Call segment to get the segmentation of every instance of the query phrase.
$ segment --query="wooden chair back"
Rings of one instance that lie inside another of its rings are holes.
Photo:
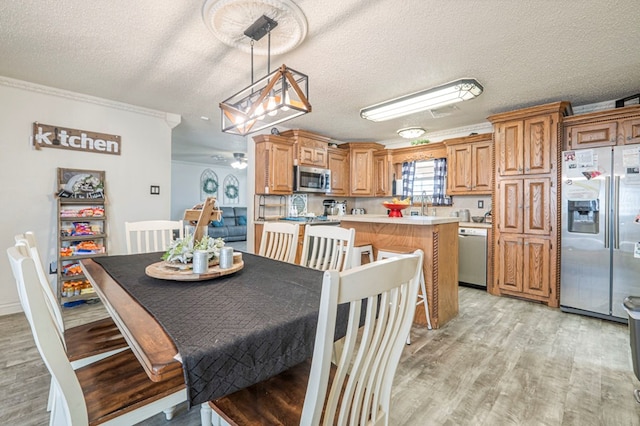
[[[24,245],[28,252],[24,252],[25,255],[33,259],[38,275],[41,286],[46,298],[48,307],[50,312],[54,318],[60,335],[63,335],[65,328],[63,318],[58,299],[51,286],[49,283],[37,246],[36,238],[33,232],[28,231],[23,234],[17,234],[14,236],[15,242],[19,245]]]
[[[303,246],[300,263],[303,266],[325,271],[328,270],[335,270],[342,271],[348,269],[352,266],[352,255],[355,238],[355,230],[352,228],[348,229],[337,226],[317,225],[306,225]]]
[[[47,301],[40,284],[37,269],[33,258],[29,257],[26,246],[20,243],[6,250],[13,273],[22,296],[20,301],[25,312],[38,350],[52,377],[55,389],[55,402],[52,406],[50,424],[79,425],[100,424],[110,421],[114,424],[135,424],[163,410],[169,413],[173,411],[172,407],[186,400],[186,391],[183,378],[179,376],[157,383],[151,381],[131,351],[125,350],[79,369],[77,375],[66,353],[64,337],[58,333],[53,317],[47,314]]]
[[[175,239],[173,235],[177,233],[178,238],[183,238],[184,234],[183,221],[155,220],[151,221],[125,222],[126,241],[127,251],[128,254],[147,253],[166,250],[171,242]]]
[[[419,250],[414,253],[374,262],[342,272],[331,270],[324,273],[317,328],[312,360],[297,365],[265,381],[210,402],[209,406],[214,409],[214,425],[221,419],[231,425],[277,424],[324,425],[388,425],[392,382],[414,318],[422,264],[423,252]],[[333,344],[339,305],[345,303],[349,308],[345,344],[340,356],[332,363]]]
[[[23,251],[25,247],[16,246],[8,248],[7,252],[16,281],[22,294],[21,303],[28,320],[37,347],[47,367],[54,378],[57,386],[62,390],[57,396],[64,399],[64,404],[56,406],[61,410],[51,415],[61,416],[57,420],[66,420],[66,424],[86,424],[88,415],[81,388],[66,354],[63,337],[57,332],[57,328],[51,316],[40,314],[48,311],[46,297],[39,283],[39,277],[34,260]]]
[[[278,222],[266,222],[264,225],[258,254],[276,260],[294,263],[297,252],[299,229],[299,224],[294,224]]]

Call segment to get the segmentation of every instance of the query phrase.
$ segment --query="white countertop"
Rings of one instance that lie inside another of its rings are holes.
[[[336,219],[342,221],[377,223],[387,223],[413,225],[433,225],[451,223],[458,223],[460,218],[454,217],[422,216],[389,217],[385,215],[363,214],[365,215],[354,215],[332,216],[328,217],[331,219]]]

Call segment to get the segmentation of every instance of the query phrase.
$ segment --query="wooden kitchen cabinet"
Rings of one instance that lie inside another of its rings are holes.
[[[493,190],[493,147],[492,134],[483,134],[463,138],[451,139],[444,142],[447,147],[447,167],[448,171],[447,182],[447,195],[474,194],[491,194]]]
[[[497,188],[498,195],[497,197],[500,203],[499,214],[497,225],[501,233],[517,233],[549,235],[551,230],[550,223],[551,191],[549,178],[540,178],[536,179],[508,179],[500,181]]]
[[[572,114],[569,102],[557,102],[496,115],[489,117],[494,126],[496,168],[494,177],[495,195],[493,203],[494,233],[493,237],[494,271],[493,282],[488,284],[488,290],[491,294],[513,296],[542,302],[553,307],[559,307],[559,264],[560,222],[558,180],[558,167],[563,144],[559,138],[565,116]]]
[[[347,149],[341,148],[327,147],[327,158],[328,168],[331,172],[331,191],[326,195],[343,196],[349,196],[349,181],[350,175],[349,152]]]
[[[273,135],[260,135],[253,138],[255,142],[255,190],[257,195],[288,195],[293,193],[294,141],[286,137]]]
[[[328,168],[327,155],[327,148],[331,138],[298,129],[281,132],[280,136],[291,138],[295,143],[295,159],[298,165],[311,166],[311,167]]]
[[[392,196],[392,188],[390,168],[391,168],[391,158],[387,150],[383,150],[374,152],[374,176],[375,180],[374,195],[378,197]]]
[[[520,119],[497,124],[495,133],[496,143],[496,163],[497,171],[500,176],[507,176],[549,173],[551,169],[551,161],[555,154],[551,149],[552,145],[552,138],[556,141],[557,135],[552,135],[552,126],[557,130],[557,121],[554,126],[553,114],[548,114],[520,120]]]
[[[544,301],[551,296],[551,278],[550,239],[540,237],[525,237],[506,234],[501,236],[497,246],[497,257],[499,265],[498,272],[498,287],[507,294],[518,295],[524,294]]]
[[[385,148],[383,145],[370,142],[352,142],[345,144],[341,144],[347,146],[349,150],[350,164],[350,196],[364,196],[371,197],[375,195],[375,172],[374,153]]]
[[[565,141],[563,146],[564,150],[582,149],[640,143],[640,104],[627,107],[618,108],[578,115],[566,118],[563,123]]]

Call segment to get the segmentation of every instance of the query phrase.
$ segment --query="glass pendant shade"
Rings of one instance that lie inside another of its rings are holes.
[[[482,93],[483,87],[474,79],[461,79],[444,85],[403,96],[361,109],[360,113],[361,117],[373,121],[384,121],[430,109],[438,108],[451,104],[475,98]]]
[[[308,76],[289,68],[283,64],[280,68],[220,103],[222,122],[222,131],[228,133],[242,136],[259,131],[307,113],[311,111],[311,106],[308,101]]]
[[[419,137],[426,133],[425,129],[424,129],[420,127],[407,127],[409,128],[404,128],[397,131],[398,135],[404,138],[410,139]]]

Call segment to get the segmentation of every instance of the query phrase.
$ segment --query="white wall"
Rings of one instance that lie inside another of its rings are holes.
[[[126,251],[123,223],[127,221],[168,218],[170,214],[171,192],[171,128],[179,122],[180,116],[145,109],[10,79],[0,77],[0,193],[0,239],[3,250],[13,244],[14,234],[30,230],[35,232],[43,260],[47,265],[57,257],[57,205],[54,197],[58,167],[105,171],[108,221],[108,248],[110,254],[121,254]],[[37,121],[47,124],[121,136],[122,154],[118,156],[58,149],[35,150],[31,144],[32,124]],[[20,311],[19,299],[7,258],[4,254],[0,258],[0,315]],[[160,195],[150,195],[150,185],[160,185]],[[55,276],[50,274],[50,281],[55,282]]]
[[[203,172],[208,168],[217,174],[219,186],[217,196],[220,206],[247,207],[247,200],[252,199],[248,195],[249,188],[247,186],[247,169],[239,170],[226,166],[209,165],[176,161],[171,162],[172,173],[171,188],[172,197],[171,206],[171,220],[181,220],[184,215],[184,211],[203,201],[201,198],[200,179]],[[238,203],[234,204],[225,203],[223,181],[229,175],[233,175],[239,180],[239,196]]]

